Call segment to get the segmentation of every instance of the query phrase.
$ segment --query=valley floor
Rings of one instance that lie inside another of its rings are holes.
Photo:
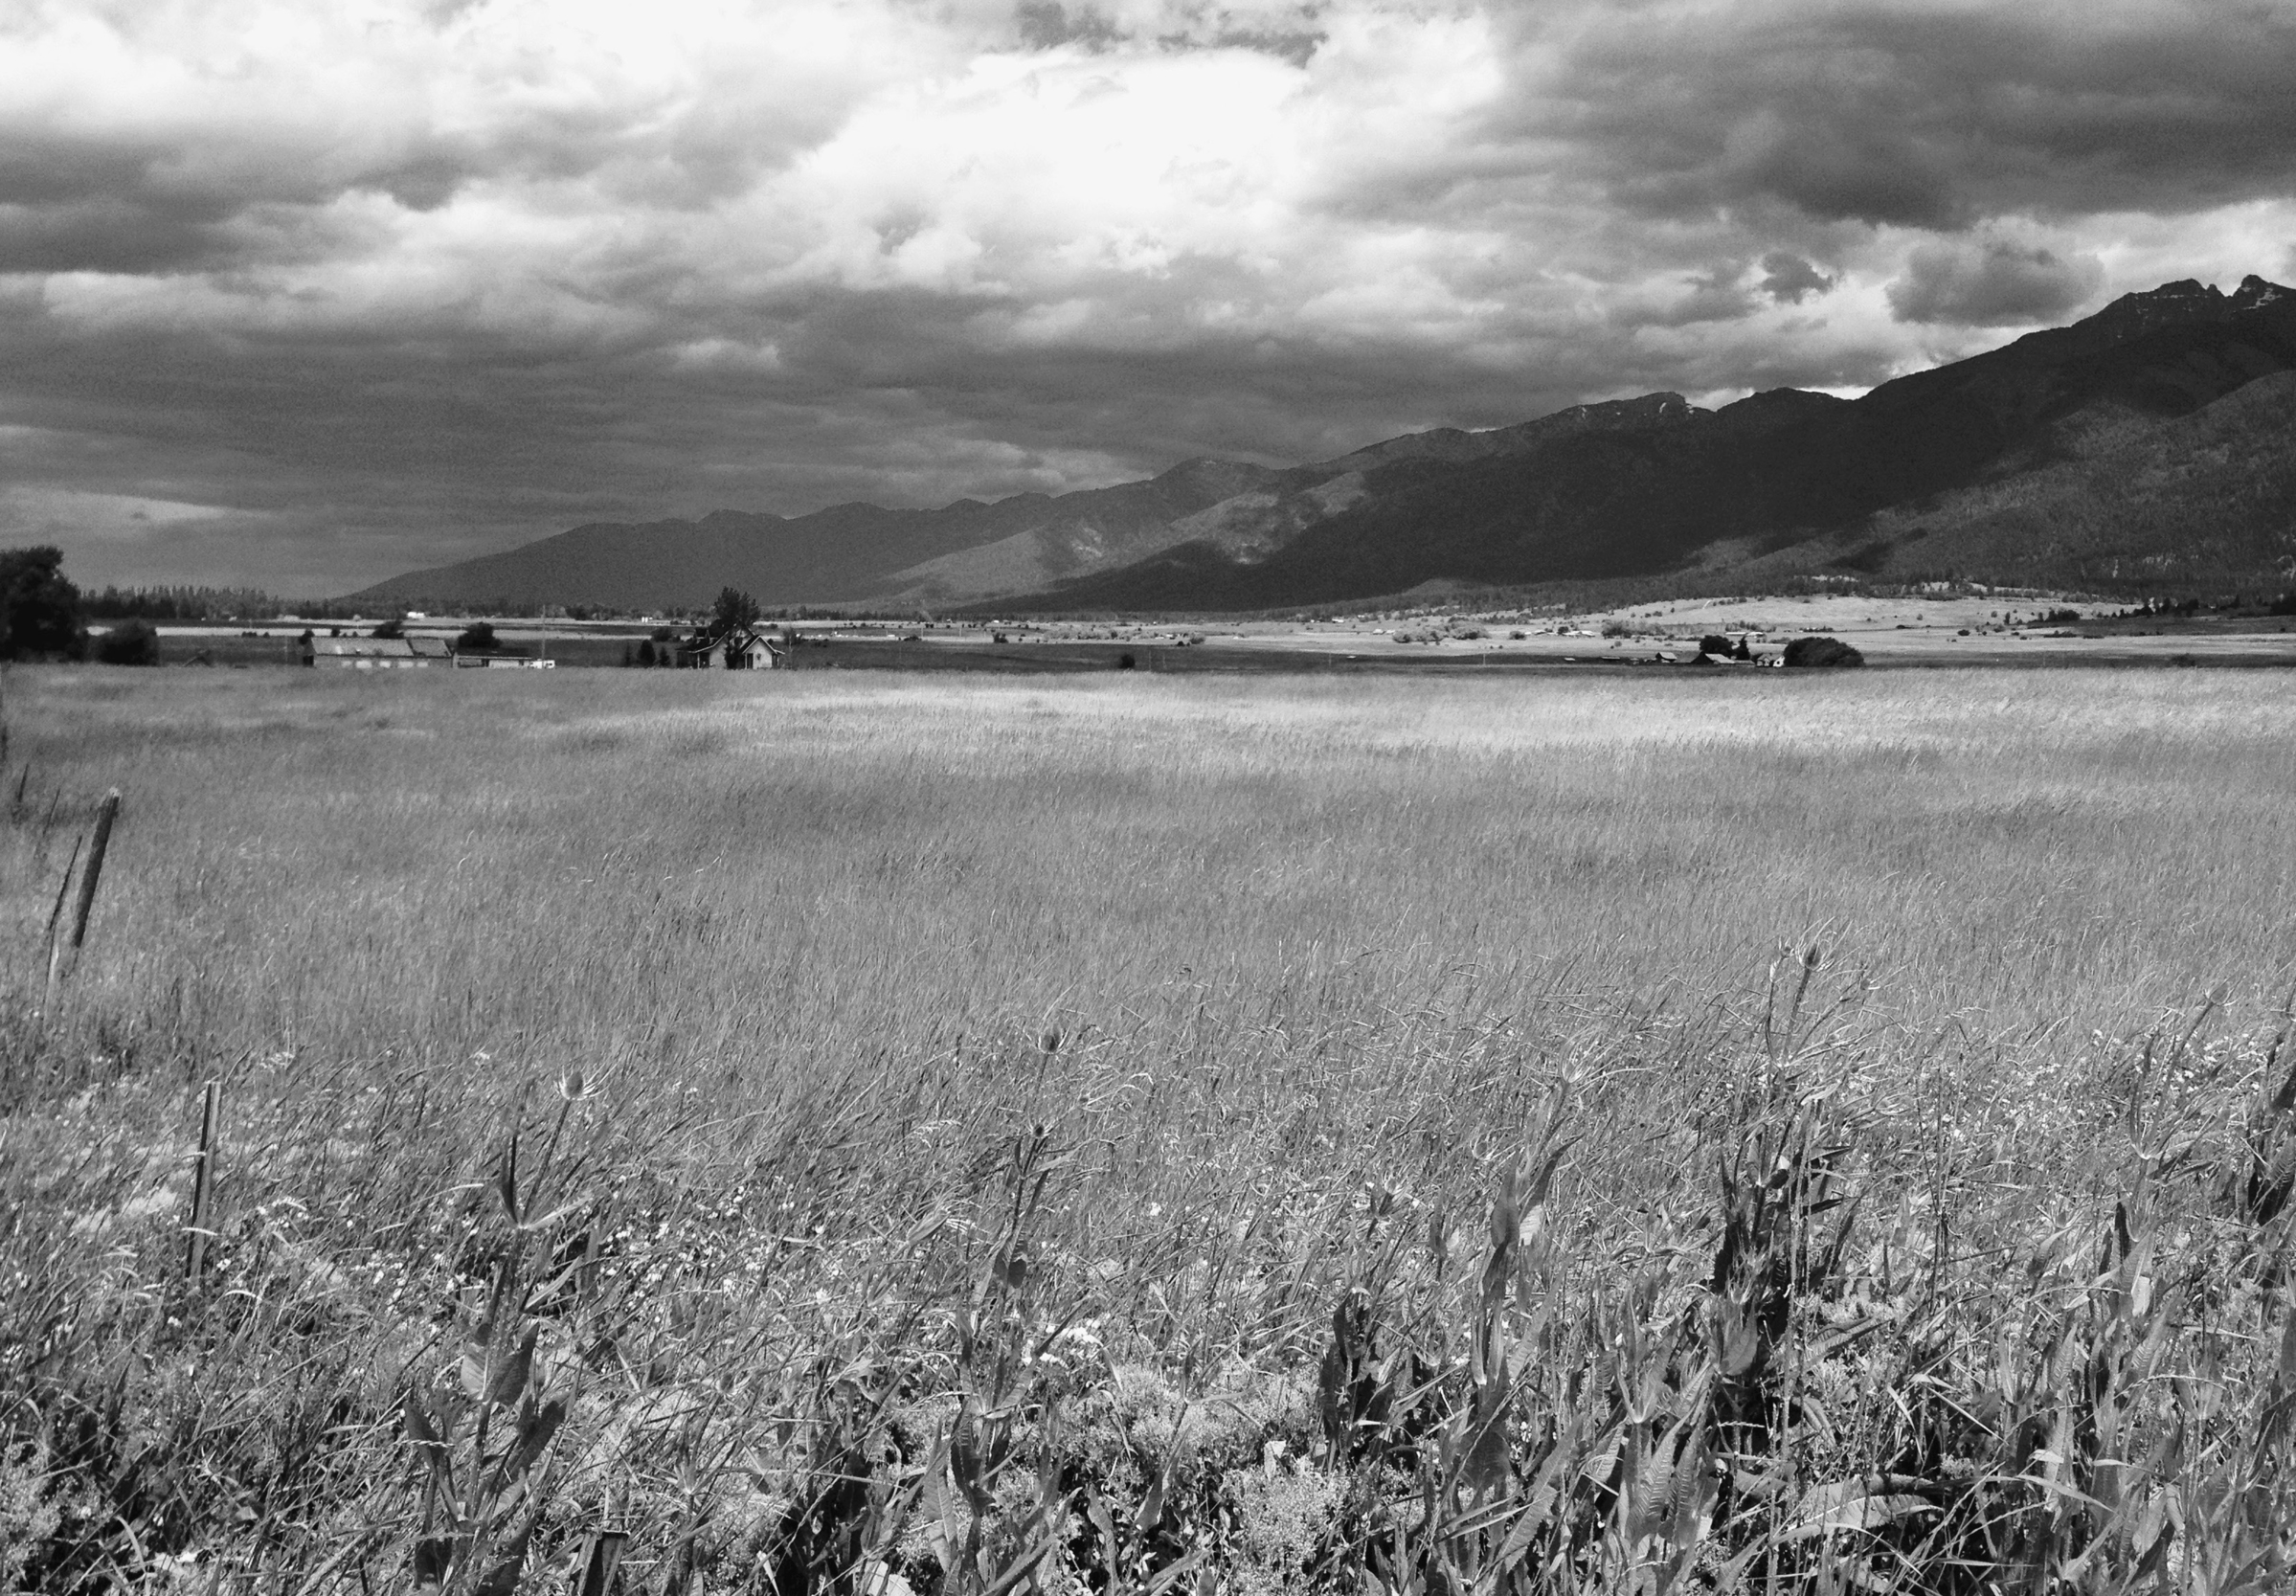
[[[1825,634],[1852,643],[1876,665],[2296,665],[2296,618],[2262,616],[2129,617],[2092,601],[1959,596],[1887,599],[1815,596],[1653,603],[1566,616],[1400,611],[1321,621],[1204,620],[1183,622],[1055,620],[928,622],[810,620],[791,623],[810,643],[790,658],[799,668],[1069,672],[1118,668],[1128,656],[1141,671],[1276,671],[1332,668],[1373,673],[1428,665],[1687,664],[1702,634],[1745,635],[1755,655],[1775,657],[1793,638]],[[641,622],[496,621],[507,647],[569,666],[626,666],[653,626]],[[227,665],[294,664],[301,622],[252,626],[169,626],[162,629],[163,663]],[[447,641],[466,622],[457,618],[416,624],[416,634]],[[355,638],[376,623],[367,621],[333,628]],[[2079,618],[2044,619],[2070,609]]]
[[[1395,1589],[1861,1588],[1974,1591],[2013,1564],[2082,1588],[2186,1559],[2181,1579],[2296,1555],[2286,1256],[2296,1157],[2285,1040],[2296,870],[2296,711],[2277,672],[2094,670],[1539,673],[1432,677],[9,670],[0,871],[0,1588],[402,1587],[416,1570],[559,1590],[611,1530],[630,1590]],[[49,993],[46,928],[102,792],[124,796],[79,967]],[[204,1082],[223,1105],[201,1277],[185,1278]]]

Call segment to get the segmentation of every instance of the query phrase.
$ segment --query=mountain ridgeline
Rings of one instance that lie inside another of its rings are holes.
[[[351,596],[358,601],[478,606],[499,601],[653,609],[699,604],[729,583],[771,605],[982,606],[1005,612],[1259,610],[1372,598],[1434,583],[1503,586],[1671,575],[1755,583],[1829,573],[1907,580],[1939,576],[2074,587],[2277,589],[2296,582],[2296,293],[2251,276],[2231,295],[2191,281],[2124,297],[2084,321],[1880,386],[1857,400],[1782,389],[1706,412],[1671,393],[1576,407],[1509,428],[1420,432],[1291,470],[1194,460],[1151,480],[1109,488],[904,511],[852,504],[792,519],[723,511],[695,521],[587,526],[500,554],[404,575]]]

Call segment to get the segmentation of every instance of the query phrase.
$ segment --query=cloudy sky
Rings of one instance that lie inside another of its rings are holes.
[[[1711,404],[1782,383],[1851,393],[2173,278],[2296,277],[2296,0],[1685,4],[1668,0],[0,0],[0,543],[58,542],[80,582],[238,581],[309,597],[595,521],[744,509],[797,513],[852,498],[904,506],[1107,484],[1208,453],[1290,463],[1429,425],[1496,426],[1582,401],[1671,388]]]

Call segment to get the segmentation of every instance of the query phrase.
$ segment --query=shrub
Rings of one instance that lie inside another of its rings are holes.
[[[1789,667],[1842,667],[1862,665],[1864,662],[1861,651],[1832,637],[1812,636],[1792,640],[1784,650],[1784,664]]]
[[[99,663],[117,665],[150,666],[159,664],[159,644],[157,632],[149,622],[139,619],[132,619],[115,626],[94,640],[94,652]]]

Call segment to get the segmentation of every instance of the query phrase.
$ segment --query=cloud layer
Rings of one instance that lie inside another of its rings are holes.
[[[642,8],[577,0],[31,0],[0,16],[0,542],[59,541],[82,581],[230,579],[321,594],[597,520],[746,508],[794,513],[851,497],[912,505],[1101,484],[1208,453],[1288,462],[1431,424],[1499,425],[1573,402],[1670,387],[1708,401],[1784,383],[1852,391],[2167,280],[2296,267],[2296,6],[1813,4],[1290,4],[655,0]]]

